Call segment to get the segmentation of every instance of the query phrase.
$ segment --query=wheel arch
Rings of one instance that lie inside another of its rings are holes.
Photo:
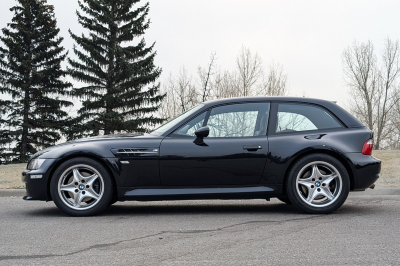
[[[286,183],[288,178],[288,174],[295,163],[305,156],[312,154],[324,154],[329,155],[340,161],[344,167],[345,167],[350,179],[350,190],[354,190],[355,180],[354,174],[349,162],[346,160],[345,156],[339,153],[326,149],[315,149],[310,151],[306,151],[297,156],[289,165],[286,169],[284,175],[282,192],[286,195]]]
[[[111,180],[113,184],[113,197],[117,197],[117,187],[115,177],[111,168],[107,163],[105,163],[102,157],[94,155],[95,154],[90,154],[84,153],[86,154],[78,153],[74,153],[76,154],[71,154],[62,158],[62,159],[58,160],[54,166],[53,166],[48,178],[47,183],[47,195],[48,200],[52,200],[50,190],[50,186],[51,180],[53,177],[54,173],[58,168],[61,164],[71,159],[77,158],[80,157],[92,159],[96,161],[105,167],[106,171],[109,173]]]

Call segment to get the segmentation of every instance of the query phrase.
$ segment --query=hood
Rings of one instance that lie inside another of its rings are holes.
[[[67,142],[50,147],[40,151],[31,156],[30,160],[40,156],[43,158],[57,158],[65,153],[76,152],[94,153],[101,157],[107,157],[111,156],[111,149],[145,147],[159,147],[162,138],[146,133],[130,133],[128,134],[107,135],[85,138],[79,139]]]

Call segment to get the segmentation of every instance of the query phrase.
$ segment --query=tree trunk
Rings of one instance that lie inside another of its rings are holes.
[[[24,103],[23,116],[22,132],[21,141],[21,148],[20,161],[24,162],[27,160],[28,144],[29,123],[29,88],[26,88],[25,91]]]

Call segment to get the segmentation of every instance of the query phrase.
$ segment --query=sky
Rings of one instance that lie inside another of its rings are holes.
[[[236,57],[242,46],[249,48],[253,53],[257,52],[262,59],[265,69],[273,62],[283,65],[284,72],[288,75],[288,84],[291,95],[318,98],[334,101],[345,107],[348,89],[344,80],[342,58],[343,51],[355,41],[361,42],[372,41],[378,56],[382,49],[384,40],[388,38],[395,40],[400,39],[400,1],[378,0],[374,1],[360,0],[239,0],[204,0],[200,1],[188,0],[150,0],[150,15],[151,25],[144,37],[148,45],[156,42],[155,49],[157,53],[155,64],[164,70],[160,81],[165,80],[170,73],[177,74],[182,65],[195,77],[198,66],[206,66],[213,51],[217,54],[217,65],[223,69],[234,70]],[[79,35],[84,30],[78,23],[75,12],[78,8],[77,0],[48,0],[48,4],[54,4],[61,36],[65,38],[63,44],[72,57],[73,42],[68,33],[68,29]],[[1,0],[0,19],[0,28],[4,28],[11,20],[13,14],[8,9],[16,4],[16,0]],[[141,1],[139,5],[146,2]]]

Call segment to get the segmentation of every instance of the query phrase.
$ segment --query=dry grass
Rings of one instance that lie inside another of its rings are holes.
[[[380,176],[376,184],[376,188],[389,187],[400,187],[400,151],[373,151],[373,155],[381,160],[382,160],[382,168]],[[0,165],[0,189],[9,189],[24,188],[24,184],[21,180],[21,173],[25,168],[27,164],[15,164],[11,165]]]
[[[21,174],[25,169],[27,164],[22,164],[0,165],[0,189],[12,189],[25,188],[24,184],[21,180],[22,175]]]
[[[376,183],[376,188],[383,187],[400,187],[400,150],[386,151],[381,150],[377,151],[373,151],[373,156],[381,160],[382,162],[382,166],[381,170],[380,177]]]

